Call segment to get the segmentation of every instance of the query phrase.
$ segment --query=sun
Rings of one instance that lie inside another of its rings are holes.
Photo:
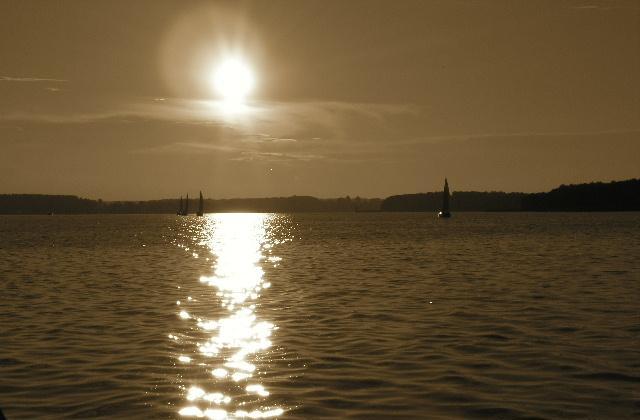
[[[223,98],[227,102],[237,104],[243,103],[248,95],[254,87],[255,80],[252,72],[250,68],[243,60],[236,58],[230,58],[223,61],[214,73],[213,82],[215,89]]]

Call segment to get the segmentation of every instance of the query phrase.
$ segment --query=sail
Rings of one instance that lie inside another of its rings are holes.
[[[201,191],[200,190],[199,199],[199,205],[197,214],[198,216],[202,216],[204,214],[203,203],[203,196]]]
[[[445,214],[450,212],[450,204],[449,206],[450,195],[448,183],[447,179],[445,177],[445,181],[443,195],[443,200],[442,213],[446,213]]]

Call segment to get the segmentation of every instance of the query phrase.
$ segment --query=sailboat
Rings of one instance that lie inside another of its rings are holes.
[[[183,213],[183,200],[181,195],[180,197],[179,208],[176,214],[177,215],[181,216]]]
[[[202,216],[204,215],[203,202],[203,196],[201,191],[200,190],[199,199],[199,205],[198,209],[197,216]]]
[[[189,212],[189,197],[187,193],[185,203],[185,207],[181,215],[183,216],[187,216]]]
[[[449,188],[447,179],[445,177],[445,181],[443,193],[443,201],[442,210],[438,213],[438,217],[441,218],[447,218],[451,217],[450,208],[449,204],[450,196]]]

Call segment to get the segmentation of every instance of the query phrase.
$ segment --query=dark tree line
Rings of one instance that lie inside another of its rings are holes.
[[[564,185],[545,193],[528,194],[523,197],[523,209],[531,211],[640,211],[640,179],[631,179],[629,180],[606,183],[599,182],[595,183],[572,185]]]
[[[0,214],[80,214],[103,213],[128,214],[144,213],[175,214],[179,207],[180,199],[171,199],[140,201],[112,201],[92,200],[66,195],[11,194],[13,195],[0,195]],[[306,212],[377,211],[380,207],[381,199],[356,198],[346,197],[327,199],[321,199],[309,196],[293,196],[289,197],[255,198],[221,199],[204,199],[204,212]],[[198,208],[198,199],[189,199],[189,207],[192,213]]]
[[[563,185],[548,192],[538,193],[471,192],[453,192],[450,202],[452,211],[640,211],[640,179],[632,179],[607,183],[600,182],[574,185]],[[427,193],[390,196],[381,203],[381,211],[438,211],[442,205],[442,192],[431,192]]]
[[[80,198],[76,196],[66,195],[15,194],[6,195],[0,195],[0,214],[46,214],[54,211],[60,213],[73,214],[96,213],[101,206],[101,201]]]
[[[522,193],[486,192],[455,192],[451,194],[450,206],[451,204],[451,211],[520,211],[522,208],[522,197],[526,194]],[[443,200],[443,192],[424,193],[392,196],[384,200],[381,205],[381,211],[425,211],[434,212],[441,209]]]
[[[563,185],[548,192],[540,193],[469,192],[454,192],[451,197],[451,211],[640,211],[640,179],[631,179],[624,181],[570,185]],[[321,199],[309,196],[274,197],[268,198],[206,199],[204,203],[205,212],[327,212],[380,211],[438,211],[442,204],[442,191],[427,193],[399,195],[389,197],[384,200],[346,197],[329,199]],[[179,199],[170,199],[143,201],[112,201],[92,200],[66,195],[12,194],[0,196],[0,214],[49,214],[122,213],[156,213],[175,214],[179,207]],[[198,199],[189,199],[189,208],[193,211],[197,208]]]

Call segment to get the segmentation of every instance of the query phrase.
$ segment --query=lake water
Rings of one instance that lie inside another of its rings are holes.
[[[44,418],[367,418],[628,418],[640,416],[640,213],[595,214],[459,213],[449,220],[438,220],[431,214],[344,213],[338,214],[210,214],[203,218],[154,215],[0,216],[0,406],[9,420]]]

